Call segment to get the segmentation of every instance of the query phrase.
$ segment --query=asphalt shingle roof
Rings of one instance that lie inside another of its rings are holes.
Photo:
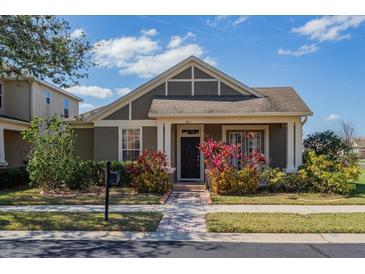
[[[152,117],[162,115],[197,114],[220,114],[247,114],[280,112],[301,113],[306,113],[311,114],[311,110],[309,108],[299,96],[292,87],[279,87],[277,88],[254,88],[265,97],[261,98],[253,96],[167,96],[156,97],[151,104],[149,115]]]

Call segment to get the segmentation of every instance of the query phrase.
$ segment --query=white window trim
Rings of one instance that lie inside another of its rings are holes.
[[[122,135],[122,130],[125,129],[139,129],[140,135],[139,133],[140,143],[140,154],[143,150],[143,138],[142,140],[143,135],[142,132],[143,128],[141,127],[119,127],[118,132],[118,159],[119,161],[123,161],[122,146],[122,140],[123,142]]]
[[[203,143],[204,139],[204,125],[194,125],[187,124],[183,125],[177,125],[177,135],[176,133],[177,141],[177,149],[176,153],[177,161],[177,180],[180,181],[203,181],[204,179],[204,157],[202,153],[200,153],[200,178],[188,179],[181,178],[181,137],[199,137],[200,135],[200,143]],[[199,135],[194,134],[190,135],[183,135],[182,132],[183,129],[198,129],[199,131]]]
[[[264,153],[263,153],[267,161],[269,161],[270,154],[269,149],[269,125],[222,125],[222,141],[226,143],[227,142],[227,138],[226,138],[228,129],[229,130],[247,130],[245,131],[254,130],[263,130],[264,132]]]

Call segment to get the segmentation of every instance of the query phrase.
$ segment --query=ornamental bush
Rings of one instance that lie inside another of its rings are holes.
[[[355,183],[359,176],[360,172],[358,165],[356,163],[356,156],[352,154],[344,155],[340,158],[336,160],[330,158],[330,156],[324,155],[318,155],[312,150],[308,150],[306,154],[307,161],[301,170],[306,173],[306,176],[310,179],[314,189],[322,193],[330,193],[349,194],[355,190]]]
[[[233,168],[234,167],[229,167],[223,170],[225,171],[214,170],[210,170],[208,174],[211,186],[211,191],[216,194],[221,195],[240,195],[252,193],[256,192],[259,186],[259,174],[249,167],[245,167],[241,169]]]
[[[240,152],[240,145],[231,145],[209,139],[198,147],[204,155],[207,178],[213,193],[223,195],[241,195],[256,192],[259,186],[262,169],[267,164],[263,154],[254,151],[246,156]],[[247,138],[253,135],[248,133]],[[239,166],[235,165],[240,162]]]
[[[312,150],[318,155],[326,155],[327,158],[332,159],[337,159],[347,152],[351,150],[345,142],[334,132],[330,130],[320,132],[316,132],[309,135],[305,138],[303,143],[304,147],[307,151]],[[304,157],[304,162],[306,161],[306,157]]]
[[[53,116],[50,120],[44,120],[40,118],[34,118],[31,122],[31,126],[22,132],[22,137],[31,144],[31,149],[27,169],[30,180],[30,184],[41,188],[45,190],[58,190],[67,189],[73,184],[75,171],[77,165],[76,158],[74,155],[74,135],[71,126]]]
[[[21,187],[30,185],[29,184],[29,175],[27,171],[25,165],[24,167],[20,167],[10,168],[8,169],[0,175],[0,189],[11,188]]]
[[[161,152],[157,152],[149,150],[146,150],[141,153],[136,162],[131,163],[129,166],[129,171],[131,175],[132,182],[132,186],[140,193],[166,193],[170,188],[167,159],[165,154]]]
[[[90,190],[94,189],[98,187],[103,187],[105,184],[105,167],[106,161],[95,161],[91,160],[85,161],[79,160],[77,168],[75,174],[73,184],[69,186],[71,189],[84,190]],[[121,182],[122,186],[131,186],[131,176],[128,169],[130,162],[111,161],[111,171],[118,171],[121,176]]]

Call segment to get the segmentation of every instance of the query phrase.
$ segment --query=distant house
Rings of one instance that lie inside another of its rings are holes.
[[[67,118],[79,114],[79,103],[82,99],[71,94],[44,81],[19,81],[0,78],[0,167],[14,167],[23,165],[29,150],[29,146],[21,137],[20,132],[28,127],[32,118],[35,117],[48,118],[53,115]]]
[[[312,112],[292,87],[269,87],[253,88],[244,84],[196,57],[192,56],[181,62],[112,103],[69,120],[76,132],[76,152],[82,159],[97,160],[135,160],[143,149],[164,151],[167,155],[173,180],[180,181],[204,181],[204,159],[196,146],[208,138],[234,144],[239,144],[246,155],[254,150],[264,154],[271,166],[280,168],[288,172],[295,172],[302,163],[302,127],[308,117]],[[253,132],[253,139],[246,137],[248,132]]]
[[[365,159],[365,137],[359,137],[361,138],[357,138],[357,140],[356,140],[353,148],[355,153],[357,153],[360,159]]]

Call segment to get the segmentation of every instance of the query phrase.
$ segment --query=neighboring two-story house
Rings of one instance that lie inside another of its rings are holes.
[[[21,137],[21,131],[29,127],[31,119],[35,117],[48,118],[54,115],[66,118],[79,115],[79,103],[82,99],[67,92],[46,82],[37,80],[31,81],[19,81],[0,78],[0,167],[14,167],[23,165],[29,150],[29,146]]]

